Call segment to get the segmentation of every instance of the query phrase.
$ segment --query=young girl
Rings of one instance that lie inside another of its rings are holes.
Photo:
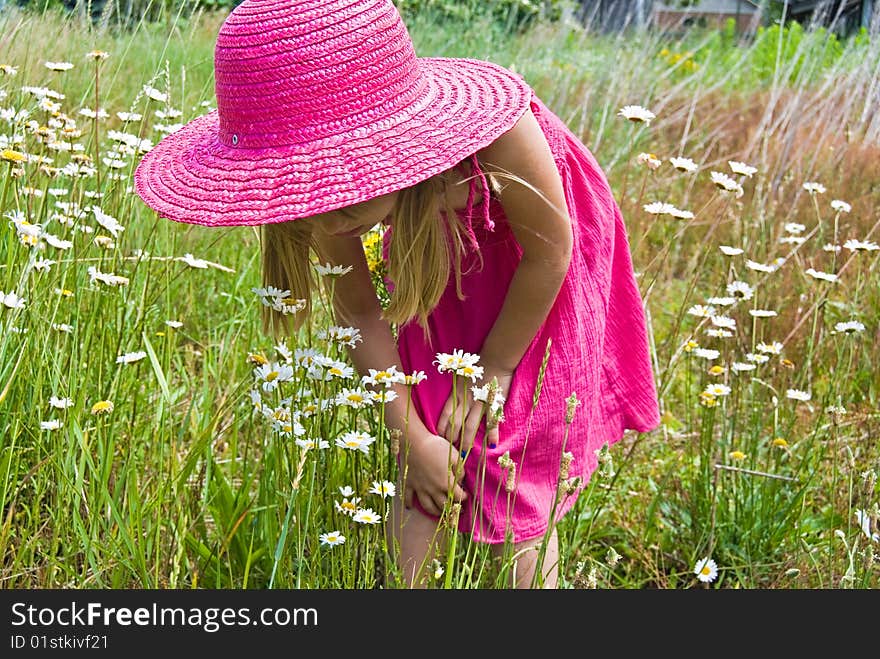
[[[335,284],[334,305],[338,323],[360,328],[363,341],[349,353],[360,374],[394,365],[404,373],[424,372],[428,379],[414,387],[396,386],[399,399],[386,404],[386,425],[401,432],[402,496],[387,527],[394,532],[402,571],[410,585],[422,585],[430,561],[443,547],[437,523],[443,513],[458,515],[458,529],[499,552],[509,538],[514,544],[516,586],[556,586],[558,554],[554,523],[567,512],[597,465],[596,450],[619,440],[626,429],[648,432],[659,424],[657,398],[649,357],[645,318],[631,263],[624,223],[605,177],[591,153],[539,99],[521,77],[497,65],[473,59],[419,58],[391,0],[244,0],[223,22],[215,49],[216,109],[165,138],[144,157],[135,174],[135,190],[155,211],[172,220],[213,226],[260,225],[264,283],[290,290],[295,298],[311,300],[311,248],[323,262],[354,267]],[[383,313],[367,267],[360,236],[379,223],[386,225],[384,244],[391,301]],[[496,382],[503,419],[491,422],[470,386]],[[459,354],[462,375],[438,371],[437,354]],[[269,310],[264,322],[273,332],[292,329]],[[540,396],[534,395],[546,355]]]

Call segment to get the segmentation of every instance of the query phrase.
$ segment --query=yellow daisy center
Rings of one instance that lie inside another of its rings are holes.
[[[279,377],[280,373],[277,371],[271,371],[266,375],[265,379],[268,383],[269,382],[273,381]]]
[[[0,152],[0,159],[5,160],[9,162],[23,162],[27,160],[27,157],[23,154],[19,152],[9,149],[5,149]]]

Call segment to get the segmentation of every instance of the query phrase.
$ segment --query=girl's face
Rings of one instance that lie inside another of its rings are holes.
[[[367,232],[375,225],[388,219],[393,208],[397,197],[397,191],[337,210],[313,216],[309,219],[317,230],[328,236],[343,237],[359,236]]]

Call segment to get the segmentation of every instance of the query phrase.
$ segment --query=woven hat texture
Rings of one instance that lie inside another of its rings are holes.
[[[255,225],[302,218],[344,207],[414,185],[457,164],[510,129],[529,107],[531,88],[520,76],[496,64],[471,58],[417,58],[410,36],[391,0],[245,0],[229,13],[219,30],[214,53],[216,109],[193,120],[164,138],[143,157],[135,172],[135,192],[160,215],[175,221],[212,226]]]

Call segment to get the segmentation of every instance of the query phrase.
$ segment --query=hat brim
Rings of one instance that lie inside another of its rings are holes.
[[[492,62],[459,58],[419,58],[427,87],[417,103],[379,120],[317,142],[298,144],[275,148],[237,148],[224,145],[218,140],[219,118],[216,110],[193,120],[160,141],[140,161],[134,175],[135,192],[161,216],[179,222],[213,226],[246,226],[293,220],[331,211],[412,186],[452,167],[511,129],[530,106],[532,90],[522,77]]]

